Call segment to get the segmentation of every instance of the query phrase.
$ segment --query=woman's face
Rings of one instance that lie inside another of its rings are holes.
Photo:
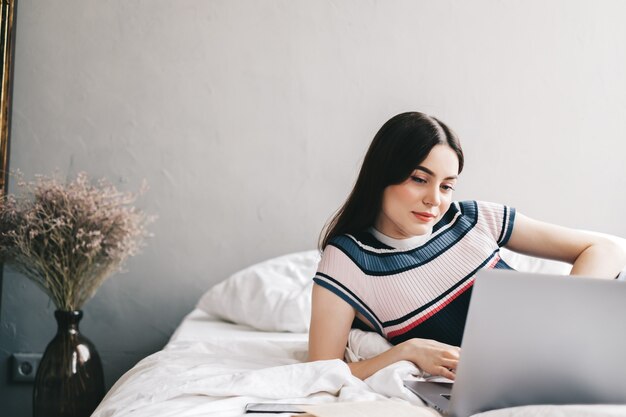
[[[382,208],[375,223],[375,228],[382,233],[392,238],[403,239],[428,233],[437,222],[446,212],[451,204],[453,188],[456,184],[459,162],[456,154],[448,145],[436,145],[430,152],[427,157],[412,173],[409,178],[400,184],[387,186],[383,193]]]

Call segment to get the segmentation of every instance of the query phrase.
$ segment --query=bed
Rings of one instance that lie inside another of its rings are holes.
[[[410,362],[399,362],[381,370],[364,381],[354,378],[344,360],[307,362],[307,330],[310,317],[310,291],[319,256],[318,251],[305,251],[269,260],[242,270],[209,289],[200,299],[195,309],[184,318],[163,350],[145,358],[121,377],[106,395],[92,417],[232,416],[242,416],[247,402],[277,402],[311,404],[352,401],[390,400],[415,404],[415,415],[436,416],[436,412],[428,408],[402,385],[403,379],[421,379],[419,370]],[[480,417],[565,416],[626,416],[626,405],[580,405],[552,406],[542,405],[503,409],[482,413]],[[389,344],[380,336],[355,329],[350,334],[345,360],[352,361],[373,356],[388,348]],[[570,265],[532,258],[510,252],[503,248],[502,257],[516,269],[525,271],[564,274],[569,271]],[[611,237],[616,241],[626,249],[626,240]]]

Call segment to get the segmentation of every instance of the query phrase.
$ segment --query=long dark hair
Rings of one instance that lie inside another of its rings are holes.
[[[381,209],[383,192],[387,186],[401,183],[406,180],[420,163],[424,161],[434,146],[442,144],[447,145],[456,153],[459,161],[459,175],[463,169],[464,155],[457,135],[442,122],[435,118],[419,112],[407,112],[395,116],[385,123],[375,136],[366,154],[358,177],[354,187],[343,206],[336,212],[321,232],[319,246],[322,251],[332,238],[347,233],[354,233],[364,230],[373,225]]]

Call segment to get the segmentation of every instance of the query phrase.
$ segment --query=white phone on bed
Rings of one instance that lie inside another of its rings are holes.
[[[275,403],[248,403],[245,408],[245,413],[271,413],[275,414],[284,413],[290,413],[294,414],[305,413],[305,411],[300,408],[299,404]]]

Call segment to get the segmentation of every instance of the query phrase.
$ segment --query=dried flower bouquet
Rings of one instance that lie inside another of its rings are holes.
[[[154,219],[131,205],[135,201],[136,195],[119,191],[107,181],[101,179],[94,186],[85,173],[80,173],[73,181],[63,184],[53,177],[39,176],[32,182],[18,181],[17,186],[21,193],[3,197],[0,201],[0,258],[32,280],[48,294],[58,309],[68,311],[79,310],[93,295],[106,278],[119,270],[126,259],[136,254],[149,235],[145,226]]]

